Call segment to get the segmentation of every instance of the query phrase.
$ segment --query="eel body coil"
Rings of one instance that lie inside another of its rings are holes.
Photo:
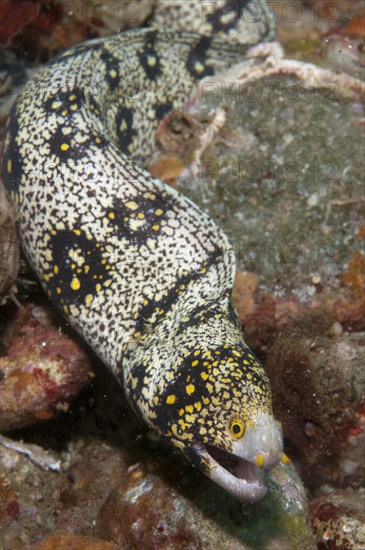
[[[281,429],[273,417],[269,382],[263,368],[243,340],[240,324],[230,298],[236,266],[233,251],[223,231],[204,213],[184,196],[159,181],[141,167],[151,154],[156,127],[168,111],[184,106],[196,81],[240,60],[249,46],[273,36],[265,0],[248,0],[215,2],[163,0],[155,10],[158,29],[146,28],[84,43],[63,52],[39,70],[18,97],[10,115],[5,136],[5,184],[17,213],[22,246],[48,295],[119,380],[133,409],[152,427],[184,453],[192,463],[229,492],[248,502],[260,499],[266,491],[261,468],[269,470],[278,464],[282,451]],[[178,26],[193,29],[187,33]]]

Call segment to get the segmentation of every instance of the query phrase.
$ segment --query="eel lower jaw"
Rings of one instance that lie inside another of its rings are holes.
[[[262,480],[262,470],[255,465],[242,458],[211,445],[199,443],[193,446],[194,452],[202,458],[207,465],[205,470],[208,477],[218,485],[237,498],[244,501],[255,502],[263,498],[267,492],[267,488]]]

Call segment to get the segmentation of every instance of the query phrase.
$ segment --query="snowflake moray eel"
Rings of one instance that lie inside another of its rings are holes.
[[[167,0],[155,4],[155,27],[134,30],[76,45],[54,58],[30,79],[13,106],[5,134],[4,171],[5,185],[16,210],[23,250],[50,298],[122,383],[132,408],[157,432],[185,454],[191,462],[224,489],[243,500],[254,502],[264,496],[267,490],[262,471],[274,468],[282,458],[282,432],[273,416],[269,383],[263,367],[244,342],[238,317],[230,299],[235,273],[235,255],[223,231],[192,202],[154,177],[142,167],[153,151],[155,130],[167,112],[184,107],[197,81],[241,60],[249,46],[272,38],[273,27],[265,0],[226,0],[218,2]]]

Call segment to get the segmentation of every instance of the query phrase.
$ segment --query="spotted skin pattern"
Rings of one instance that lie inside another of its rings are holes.
[[[267,469],[276,464],[281,450],[281,437],[272,416],[270,387],[263,368],[244,342],[239,322],[230,298],[235,274],[234,254],[226,236],[211,219],[189,200],[151,175],[141,167],[152,154],[156,127],[168,111],[184,106],[197,80],[239,60],[253,42],[241,29],[242,21],[252,8],[252,1],[227,2],[219,3],[227,10],[209,11],[203,26],[191,32],[143,29],[85,43],[69,49],[40,69],[18,97],[10,116],[5,138],[5,184],[16,209],[23,248],[48,295],[123,384],[129,401],[136,412],[160,434],[168,439],[213,479],[221,471],[203,446],[212,445],[258,464],[265,459]],[[269,418],[268,436],[255,437],[249,449],[235,450],[235,438],[228,428],[235,417],[254,434],[263,418]],[[240,498],[257,501],[266,492],[244,480],[242,489],[236,491],[224,480],[224,476],[215,481]],[[183,3],[181,21],[191,17],[194,22],[204,3],[197,0]],[[264,15],[254,27],[262,27],[256,40],[271,38],[272,29],[267,19],[266,4],[261,0]],[[174,15],[178,5],[165,0],[156,11],[156,21]]]

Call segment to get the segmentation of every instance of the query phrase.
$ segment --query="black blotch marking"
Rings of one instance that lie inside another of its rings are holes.
[[[105,66],[104,76],[108,84],[111,91],[114,91],[120,84],[120,76],[118,71],[119,65],[119,60],[109,52],[105,49],[100,56],[100,59],[104,62]]]
[[[152,238],[157,238],[161,231],[161,222],[167,219],[163,214],[168,210],[174,210],[176,207],[173,197],[167,192],[159,192],[152,191],[141,194],[137,197],[133,197],[129,200],[114,199],[113,208],[106,209],[106,214],[110,221],[114,226],[120,238],[126,238],[134,245],[138,247],[146,243],[147,239]],[[139,220],[140,227],[132,228],[131,223],[132,220]],[[138,205],[134,210],[125,205],[132,201]]]
[[[3,159],[3,175],[5,187],[9,193],[16,193],[20,184],[23,171],[23,162],[17,142],[19,132],[19,128],[16,104],[12,110],[10,115],[4,137],[5,149]]]
[[[181,286],[187,287],[192,282],[206,275],[198,271],[195,272],[190,272],[178,278],[174,286],[169,291],[165,297],[158,301],[154,299],[149,300],[147,304],[141,308],[136,325],[136,331],[143,333],[146,327],[147,331],[151,330],[151,324],[149,323],[149,319],[155,312],[157,308],[163,311],[161,312],[169,311],[178,299],[181,293]],[[215,264],[221,262],[223,253],[221,248],[216,247],[211,253],[208,260],[202,264],[202,269],[208,269]],[[201,322],[197,316],[196,324],[200,324]],[[190,319],[187,325],[191,325]],[[156,324],[158,324],[158,319]]]
[[[224,5],[218,8],[212,13],[207,13],[206,17],[206,21],[212,25],[213,29],[213,33],[222,32],[226,33],[230,30],[235,28],[242,17],[243,11],[247,6],[251,0],[225,0]],[[234,17],[231,17],[233,13]]]
[[[206,76],[212,76],[214,73],[214,68],[207,64],[207,55],[209,47],[210,47],[212,38],[210,37],[202,37],[197,43],[190,51],[186,63],[186,67],[191,76],[195,79],[201,79]],[[201,65],[204,69],[197,71],[196,69],[197,64]]]
[[[110,278],[110,270],[107,270],[105,260],[101,249],[93,240],[88,240],[84,232],[77,236],[73,231],[67,230],[59,230],[56,235],[52,235],[49,241],[48,248],[52,258],[52,271],[43,273],[46,276],[53,273],[46,285],[53,301],[59,305],[83,304],[87,295],[96,295],[96,284],[102,284],[106,280]],[[71,283],[76,276],[80,283],[80,288],[76,290],[71,289]],[[85,260],[84,264],[79,266],[75,260],[77,256],[82,256]],[[53,268],[56,265],[58,269],[58,273],[54,275]],[[57,288],[61,289],[61,293],[57,293]]]
[[[161,64],[158,54],[155,48],[155,44],[157,36],[155,30],[147,33],[144,45],[138,51],[138,58],[141,66],[145,72],[148,79],[153,81],[160,75],[162,71]],[[155,63],[150,63],[152,59]]]
[[[133,126],[133,113],[132,109],[122,106],[118,110],[116,117],[116,129],[117,143],[119,147],[122,152],[128,152],[128,148],[132,143],[137,133]]]
[[[164,103],[160,103],[155,105],[154,109],[156,114],[156,119],[158,123],[162,121],[165,116],[173,110],[173,104],[171,101],[167,101]]]
[[[85,95],[84,91],[80,89],[75,88],[69,91],[65,92],[59,91],[46,99],[44,103],[44,108],[47,113],[53,112],[57,114],[62,114],[63,117],[71,116],[81,108],[85,103]]]
[[[49,142],[51,153],[55,154],[62,162],[71,159],[75,161],[86,157],[91,158],[93,147],[102,148],[107,145],[107,140],[101,135],[86,133],[79,130],[81,135],[79,140],[76,142],[72,133],[66,135],[62,132],[62,128],[58,127],[52,136],[50,137]]]

